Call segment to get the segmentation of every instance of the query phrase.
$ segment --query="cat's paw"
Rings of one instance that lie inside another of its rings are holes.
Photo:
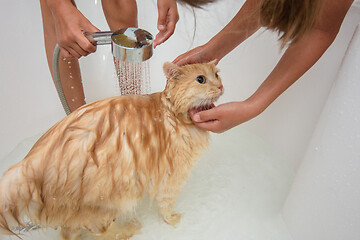
[[[80,240],[81,238],[81,230],[79,229],[75,230],[71,230],[67,228],[62,228],[60,232],[60,234],[58,239],[61,240]]]
[[[178,223],[179,223],[182,216],[182,214],[173,212],[162,216],[163,220],[170,225],[174,227],[176,227]]]
[[[96,236],[95,235],[96,239],[105,240],[127,240],[129,239],[138,232],[141,228],[141,223],[136,219],[132,219],[131,221],[121,224],[117,223],[113,223],[110,227],[105,233]]]

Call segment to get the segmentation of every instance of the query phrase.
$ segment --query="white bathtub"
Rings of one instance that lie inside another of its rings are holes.
[[[196,239],[313,240],[360,239],[360,108],[359,81],[360,51],[359,32],[354,35],[355,28],[360,21],[360,9],[357,1],[350,10],[335,42],[316,65],[260,116],[224,134],[213,135],[213,143],[194,169],[178,201],[177,208],[184,216],[178,228],[174,229],[161,222],[154,211],[154,207],[143,205],[137,215],[143,224],[143,231],[133,239]],[[0,172],[21,159],[39,135],[60,119],[65,116],[48,70],[44,51],[40,7],[37,1],[20,0],[3,2],[0,11],[0,24],[3,34],[0,40]],[[225,89],[221,102],[243,100],[253,92],[272,69],[281,55],[275,34],[268,32],[259,32],[223,59],[219,66]],[[181,53],[208,40],[226,24],[238,10],[242,1],[230,0],[211,5],[208,10],[197,12],[197,26],[193,42],[193,19],[191,11],[180,8],[180,19],[175,33],[170,40],[156,49],[150,61],[152,91],[161,91],[166,83],[161,69],[163,61],[171,61]],[[101,46],[96,53],[81,60],[87,102],[116,94],[113,66],[109,46]],[[139,26],[156,34],[156,1],[141,0],[139,4]],[[78,6],[98,28],[108,30],[101,12],[100,1],[80,0]],[[44,232],[27,233],[23,239],[55,239],[56,232],[51,230]],[[1,235],[0,239],[9,239]]]

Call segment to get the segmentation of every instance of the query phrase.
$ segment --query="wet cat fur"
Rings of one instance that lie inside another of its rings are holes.
[[[156,200],[161,217],[169,224],[176,225],[182,215],[173,212],[173,206],[189,172],[204,148],[209,144],[209,132],[197,128],[189,117],[188,111],[192,108],[208,108],[223,92],[221,80],[217,74],[218,70],[213,62],[201,64],[186,65],[181,67],[168,62],[163,66],[167,81],[164,91],[148,95],[130,95],[110,98],[84,105],[56,124],[38,140],[24,159],[6,171],[0,181],[0,232],[4,234],[14,234],[11,230],[13,226],[24,225],[24,216],[43,227],[62,228],[61,239],[79,239],[79,230],[85,228],[98,239],[115,239],[115,233],[118,238],[121,227],[111,223],[119,216],[133,211],[139,199],[146,193]],[[131,236],[134,232],[127,232],[123,238]]]

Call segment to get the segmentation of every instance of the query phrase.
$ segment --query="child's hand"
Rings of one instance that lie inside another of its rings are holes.
[[[158,14],[158,20],[157,27],[159,31],[159,32],[156,36],[154,42],[154,48],[164,42],[174,33],[176,24],[179,19],[177,8],[176,0],[157,0]]]
[[[253,106],[245,101],[243,102],[232,102],[223,104],[208,110],[200,111],[200,112],[195,109],[191,109],[189,112],[191,118],[195,125],[200,128],[206,130],[216,133],[221,133],[238,125],[251,119],[259,114]]]
[[[195,48],[177,57],[173,62],[173,63],[178,65],[181,66],[188,64],[200,63],[209,62],[215,60],[216,60],[216,64],[219,62],[222,57],[222,55],[218,54],[217,46],[209,42],[201,46]]]
[[[74,58],[79,58],[82,56],[87,56],[88,54],[96,51],[96,47],[84,36],[84,32],[91,32],[89,33],[100,31],[96,27],[92,25],[88,19],[84,17],[80,11],[70,2],[64,1],[54,4],[51,9],[54,17],[57,39],[59,46],[61,50],[61,56],[67,58],[76,57]]]

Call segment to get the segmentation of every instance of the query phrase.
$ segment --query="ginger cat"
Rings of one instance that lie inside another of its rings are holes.
[[[12,230],[14,226],[24,226],[26,218],[42,227],[61,228],[60,239],[69,240],[80,239],[80,229],[87,229],[96,239],[128,239],[140,226],[134,220],[123,227],[114,222],[118,216],[134,211],[137,202],[145,194],[156,200],[161,217],[168,224],[175,225],[179,222],[181,215],[172,211],[179,192],[196,160],[209,141],[209,133],[196,127],[189,118],[188,110],[194,108],[210,108],[223,92],[223,88],[215,63],[193,64],[180,67],[169,62],[164,64],[164,70],[167,80],[165,91],[148,95],[131,95],[109,98],[88,104],[78,109],[53,126],[38,140],[24,159],[8,169],[0,180],[0,232],[4,234],[15,234]]]

